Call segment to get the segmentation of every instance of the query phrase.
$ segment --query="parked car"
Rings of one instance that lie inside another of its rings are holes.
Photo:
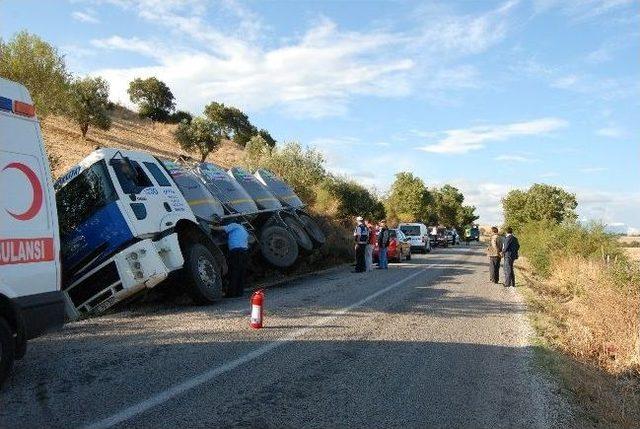
[[[431,251],[431,240],[427,226],[421,223],[400,223],[399,228],[410,241],[411,250],[416,252],[427,253]]]
[[[411,248],[410,241],[400,229],[389,229],[390,237],[390,242],[387,251],[387,257],[390,262],[401,262],[403,258],[407,260],[411,260]],[[378,262],[379,250],[377,243],[374,248],[373,256],[374,262]]]
[[[447,232],[446,228],[442,227],[437,227],[436,229],[435,240],[435,245],[441,247],[448,247],[449,243],[449,240],[447,236]]]
[[[15,360],[23,358],[26,352],[28,340],[40,335],[49,329],[61,326],[64,321],[64,302],[60,287],[60,271],[58,219],[51,175],[38,122],[32,100],[26,88],[21,84],[0,78],[0,190],[0,304],[0,385],[10,373]]]

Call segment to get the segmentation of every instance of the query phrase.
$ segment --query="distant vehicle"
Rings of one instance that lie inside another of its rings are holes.
[[[480,237],[480,230],[478,226],[479,225],[473,225],[471,228],[471,239],[475,241],[479,241]]]
[[[59,280],[61,271],[59,255],[60,244],[56,206],[50,170],[32,100],[26,88],[20,84],[0,78],[0,386],[10,372],[15,360],[23,357],[26,353],[27,341],[41,334],[50,328],[62,325],[64,321],[64,302]]]
[[[427,253],[431,251],[431,240],[427,226],[421,223],[400,223],[399,228],[410,241],[411,250],[416,252]]]
[[[447,236],[447,229],[443,227],[436,227],[435,241],[435,245],[441,247],[448,247],[449,243],[449,239]]]
[[[452,245],[456,245],[460,243],[460,239],[458,234],[455,228],[451,228],[446,230],[445,233],[448,244]]]
[[[390,237],[390,242],[387,251],[387,257],[390,262],[401,262],[403,258],[406,260],[411,260],[411,250],[410,239],[406,237],[400,229],[389,229]],[[377,243],[374,248],[373,257],[374,261],[378,261],[379,251]]]

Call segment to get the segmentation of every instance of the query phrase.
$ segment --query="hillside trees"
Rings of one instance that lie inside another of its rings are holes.
[[[99,77],[92,78],[88,77],[82,79],[78,78],[71,82],[69,89],[69,101],[65,112],[80,128],[83,137],[84,139],[90,126],[94,126],[104,130],[109,129],[111,125],[111,119],[109,115],[109,87],[107,82],[103,79]]]
[[[241,146],[245,146],[252,136],[258,134],[257,128],[251,124],[247,115],[236,107],[226,106],[222,103],[213,101],[205,107],[204,112],[205,116],[219,125],[221,129],[225,132],[226,136]]]
[[[7,42],[0,40],[0,76],[24,84],[29,91],[36,107],[39,116],[43,117],[51,113],[59,113],[65,111],[68,100],[68,91],[70,75],[66,68],[63,56],[58,53],[57,49],[34,34],[23,31],[18,33]]]
[[[577,214],[575,210],[577,206],[577,202],[575,194],[569,193],[559,187],[543,184],[534,184],[527,191],[517,190],[512,190],[503,198],[502,202],[504,214],[505,224],[516,229],[520,228],[527,223],[539,221],[549,221],[558,224],[564,222],[574,222],[577,218]]]
[[[153,121],[167,121],[170,117],[171,112],[175,109],[175,102],[174,95],[166,84],[155,77],[150,77],[145,79],[137,78],[130,82],[129,87],[127,91],[132,102],[138,106],[138,112],[141,117],[149,118]]]
[[[433,197],[426,187],[423,181],[409,172],[401,172],[395,175],[396,178],[390,189],[389,193],[385,201],[385,206],[388,217],[394,221],[402,222],[427,221],[432,213],[433,207]]]
[[[447,226],[451,226],[459,229],[475,221],[479,218],[475,213],[475,207],[464,205],[464,195],[456,188],[447,184],[438,189],[433,189],[435,206],[435,217],[438,223]]]
[[[220,144],[224,135],[222,130],[216,122],[204,117],[196,117],[189,121],[185,120],[180,123],[174,132],[174,134],[181,147],[188,152],[197,152],[200,156],[200,161],[204,162],[209,154],[217,148]]]

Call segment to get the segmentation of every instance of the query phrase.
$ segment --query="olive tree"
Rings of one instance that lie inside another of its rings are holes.
[[[94,126],[104,130],[109,129],[111,125],[111,119],[108,112],[109,108],[109,87],[107,82],[100,77],[86,77],[81,79],[76,79],[71,83],[69,93],[69,103],[67,107],[67,114],[80,128],[83,138],[85,138],[90,126]]]
[[[197,152],[200,156],[200,161],[204,162],[209,154],[219,146],[224,136],[223,132],[216,123],[207,118],[200,117],[196,117],[189,122],[185,120],[180,123],[174,133],[175,136],[182,149],[188,152]]]
[[[130,82],[128,93],[132,102],[138,106],[138,113],[141,117],[145,117],[149,118],[153,121],[167,121],[170,117],[171,112],[175,109],[175,101],[174,96],[168,86],[163,82],[154,77],[150,77],[146,79],[137,78]]]

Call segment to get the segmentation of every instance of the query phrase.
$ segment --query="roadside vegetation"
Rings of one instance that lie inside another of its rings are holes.
[[[526,294],[532,313],[533,324],[539,336],[541,361],[556,375],[579,406],[586,423],[596,427],[611,427],[630,428],[637,427],[640,415],[640,264],[630,261],[616,236],[606,233],[604,226],[599,224],[584,225],[577,222],[575,196],[559,188],[546,185],[534,185],[527,191],[513,191],[504,198],[503,205],[506,219],[519,236],[523,258],[518,263],[519,273],[526,281]]]

